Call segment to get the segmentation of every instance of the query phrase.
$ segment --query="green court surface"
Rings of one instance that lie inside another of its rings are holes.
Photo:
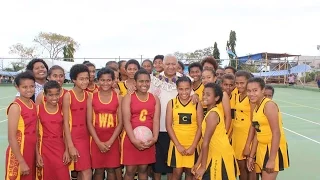
[[[304,179],[313,180],[320,179],[319,167],[318,164],[320,161],[320,120],[319,116],[320,114],[320,92],[299,89],[285,88],[275,88],[275,96],[274,100],[278,103],[282,113],[284,126],[289,148],[290,163],[290,167],[279,173],[278,179],[283,180],[299,180]],[[0,179],[4,178],[5,164],[5,152],[8,144],[7,135],[7,129],[6,108],[8,105],[14,98],[16,91],[13,87],[0,86],[0,159]]]

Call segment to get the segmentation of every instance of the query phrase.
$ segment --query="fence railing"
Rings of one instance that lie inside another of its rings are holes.
[[[294,74],[296,79],[297,84],[305,85],[310,84],[316,86],[315,80],[320,74],[320,56],[319,58],[307,59],[298,59],[286,60],[288,59],[254,61],[240,62],[237,60],[221,59],[217,60],[220,64],[221,68],[229,65],[233,65],[236,69],[241,70],[245,70],[254,73],[276,71],[289,70],[293,67],[298,65],[305,64],[311,67],[311,70],[307,70],[300,73]],[[153,58],[147,57],[141,55],[140,57],[123,57],[119,56],[117,57],[95,58],[88,57],[84,58],[75,58],[71,59],[75,62],[64,61],[69,59],[65,59],[61,58],[53,60],[49,58],[42,58],[47,62],[49,66],[56,65],[62,65],[66,69],[71,68],[72,65],[76,63],[81,63],[85,61],[89,61],[95,64],[97,68],[105,67],[105,64],[109,61],[114,61],[118,62],[122,60],[126,61],[130,59],[137,59],[141,64],[143,60],[148,59],[153,60]],[[0,58],[0,70],[4,70],[7,68],[12,68],[12,62],[17,63],[26,64],[33,59],[31,58]],[[282,75],[278,76],[273,76],[265,77],[266,81],[270,83],[276,83],[283,84],[287,83],[288,79],[288,75]],[[186,66],[192,62],[202,61],[198,59],[180,59]]]

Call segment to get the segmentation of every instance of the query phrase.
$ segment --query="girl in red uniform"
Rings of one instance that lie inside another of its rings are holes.
[[[63,136],[63,118],[61,106],[59,105],[60,93],[61,89],[60,84],[56,81],[48,81],[44,86],[44,94],[46,99],[45,103],[38,105],[38,112],[39,141],[39,148],[37,148],[37,180],[69,180],[70,178],[68,166],[70,160],[68,151],[66,148]]]
[[[35,78],[31,73],[27,72],[23,72],[18,75],[15,79],[15,84],[16,88],[21,95],[15,99],[13,103],[10,104],[7,110],[8,120],[8,137],[9,145],[6,152],[6,169],[5,180],[34,180],[36,177],[35,161],[36,147],[36,141],[37,137],[36,132],[36,126],[37,122],[36,113],[37,113],[36,106],[30,98],[34,95],[35,91]]]
[[[121,96],[118,95],[112,88],[115,78],[113,70],[104,68],[98,72],[97,76],[99,83],[100,90],[93,94],[93,98],[89,97],[87,109],[87,122],[88,128],[93,140],[91,143],[91,150],[92,168],[95,169],[94,176],[94,180],[101,180],[103,179],[105,168],[108,172],[108,179],[116,180],[114,169],[120,167],[120,147],[119,136],[122,129],[121,101]]]
[[[48,72],[48,80],[50,80],[57,81],[61,87],[62,87],[63,84],[65,79],[65,74],[64,70],[61,66],[55,65],[51,67]],[[37,96],[37,98],[35,103],[38,105],[45,102],[46,100],[45,94],[41,93]],[[62,89],[60,92],[60,96],[58,104],[62,107],[63,96],[64,96],[67,91],[66,89],[62,88]]]
[[[89,72],[88,67],[82,64],[75,64],[70,70],[70,79],[74,82],[74,87],[67,93],[65,95],[63,99],[63,106],[64,128],[65,135],[67,142],[70,157],[72,161],[70,168],[72,170],[78,171],[78,180],[90,180],[92,175],[91,167],[90,150],[90,137],[89,132],[87,128],[86,118],[87,114],[87,105],[88,93],[84,90],[87,88],[89,81]]]
[[[124,178],[126,180],[131,180],[134,178],[135,172],[139,171],[138,172],[139,179],[147,179],[147,165],[155,162],[155,148],[154,144],[157,140],[159,132],[160,114],[160,106],[159,99],[148,92],[150,85],[150,74],[146,70],[142,69],[138,70],[134,76],[136,83],[136,89],[135,93],[128,94],[124,97],[122,105],[123,119],[124,123],[125,131],[122,141],[122,163],[126,166],[126,170]],[[153,138],[149,141],[145,143],[135,138],[133,131],[137,126],[145,126],[149,128],[153,133]]]
[[[87,89],[86,87],[86,91],[92,93],[97,92],[99,88],[98,85],[95,84],[96,69],[94,64],[90,63],[91,62],[87,62],[83,65],[86,65],[88,67],[89,71],[89,83]]]

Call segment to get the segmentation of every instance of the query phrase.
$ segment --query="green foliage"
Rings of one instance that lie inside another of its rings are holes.
[[[185,60],[189,63],[202,61],[201,60],[204,58],[208,56],[214,56],[214,47],[211,46],[203,49],[194,50],[196,51],[193,52],[189,52],[185,53],[181,52],[178,51],[174,53],[178,60]],[[217,60],[219,64],[221,63],[219,59]]]
[[[306,83],[315,81],[317,76],[320,75],[320,71],[316,71],[318,72],[306,72],[304,77],[301,77],[300,79],[303,83],[304,79]]]
[[[75,49],[79,47],[79,43],[77,42],[72,38],[68,36],[64,36],[60,34],[54,33],[47,33],[41,32],[34,38],[34,42],[38,43],[41,47],[42,47],[49,53],[49,57],[52,59],[59,59],[64,47],[67,46],[67,47],[71,45]]]
[[[12,62],[11,64],[13,68],[14,71],[16,72],[21,70],[24,69],[25,65],[23,62]]]
[[[216,42],[214,43],[213,56],[216,60],[220,60],[220,53]]]
[[[249,72],[254,73],[259,71],[257,66],[248,64],[240,64],[242,65],[238,65],[238,70],[244,70]]]
[[[74,62],[74,52],[76,51],[74,47],[73,48],[73,44],[69,44],[69,45],[63,47],[63,54],[64,58],[63,60],[65,61]]]
[[[226,44],[227,49],[230,49],[236,56],[236,50],[235,50],[237,38],[236,37],[236,32],[232,30],[231,29],[229,36],[229,40],[227,42],[227,46]],[[228,54],[230,61],[231,59],[230,63],[230,67],[231,66],[236,68],[236,61],[232,61],[232,59],[236,58],[234,57],[230,54]]]

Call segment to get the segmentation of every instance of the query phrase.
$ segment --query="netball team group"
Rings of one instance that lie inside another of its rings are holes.
[[[119,62],[109,61],[104,68],[97,71],[94,64],[87,61],[82,64],[74,64],[70,70],[70,78],[73,84],[71,89],[64,89],[65,70],[56,64],[49,69],[45,61],[36,58],[30,61],[25,71],[15,77],[14,84],[18,92],[17,96],[8,107],[8,139],[9,145],[6,152],[6,180],[67,180],[71,179],[86,180],[93,179],[98,180],[107,179],[114,180],[151,179],[160,180],[162,176],[169,180],[192,179],[225,180],[248,180],[254,179],[275,180],[279,172],[289,167],[288,147],[282,124],[280,109],[272,99],[275,90],[261,78],[254,77],[248,72],[230,67],[221,68],[213,57],[207,57],[200,62],[189,64],[187,74],[183,73],[184,65],[172,55],[157,55],[153,61],[146,60],[141,63],[133,59]],[[134,129],[139,126],[144,126],[150,129],[153,135],[148,141],[142,141],[135,137]]]

